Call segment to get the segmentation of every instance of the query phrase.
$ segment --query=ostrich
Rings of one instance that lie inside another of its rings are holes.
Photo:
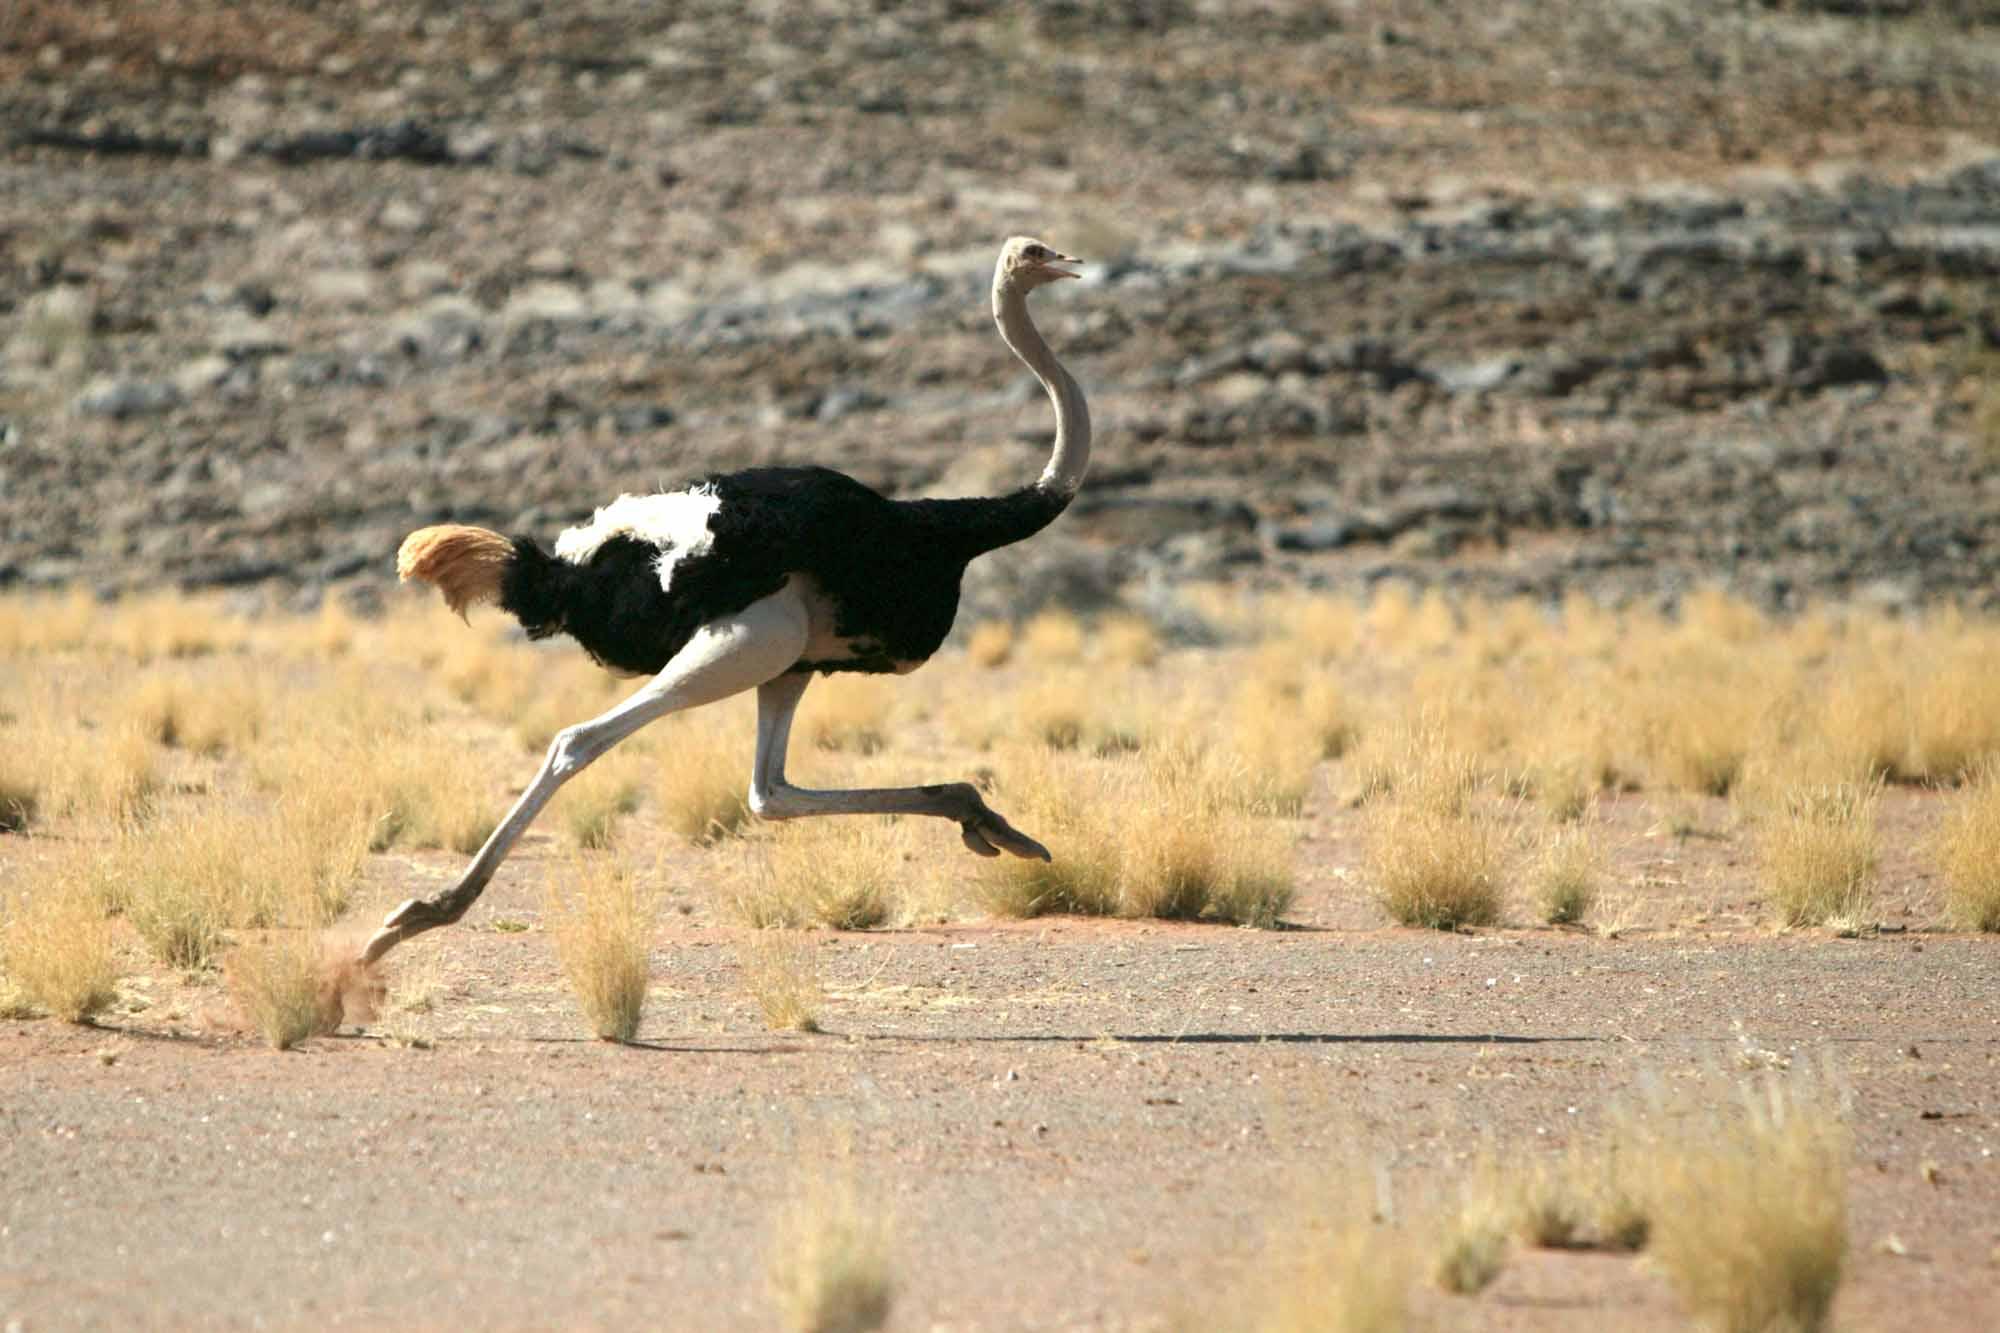
[[[853,790],[811,790],[788,782],[783,767],[793,715],[815,671],[910,672],[936,653],[953,624],[963,572],[974,557],[1036,534],[1067,508],[1087,470],[1091,431],[1084,395],[1041,338],[1026,309],[1029,292],[1074,273],[1076,260],[1028,237],[1013,237],[1001,248],[991,287],[991,309],[1003,340],[1042,382],[1055,408],[1052,458],[1035,483],[999,497],[896,501],[826,467],[772,467],[714,475],[678,492],[620,497],[559,537],[551,555],[532,539],[461,525],[428,526],[407,536],[398,553],[399,576],[432,583],[461,617],[471,604],[496,603],[537,639],[566,632],[606,668],[651,678],[623,703],[556,734],[539,771],[453,886],[397,906],[363,947],[360,961],[370,965],[404,939],[459,920],[484,889],[509,850],[563,783],[622,740],[661,716],[757,689],[757,733],[747,804],[768,820],[848,813],[926,814],[956,821],[966,848],[980,855],[1051,859],[1043,845],[1015,828],[966,783]]]

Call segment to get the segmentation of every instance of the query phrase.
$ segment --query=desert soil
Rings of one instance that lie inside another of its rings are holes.
[[[9,1186],[0,1220],[0,1310],[22,1327],[771,1327],[771,1221],[808,1169],[854,1153],[868,1195],[892,1216],[900,1295],[892,1328],[1150,1328],[1242,1307],[1311,1242],[1294,1221],[1302,1202],[1330,1190],[1379,1191],[1422,1241],[1424,1216],[1453,1198],[1478,1153],[1551,1154],[1657,1090],[1708,1089],[1789,1063],[1837,1080],[1853,1100],[1852,1249],[1839,1326],[1981,1329],[2000,1316],[2000,1024],[1991,941],[1929,932],[1936,887],[1915,863],[1884,866],[1888,932],[1852,939],[1765,930],[1734,834],[1676,839],[1636,800],[1606,814],[1622,883],[1616,936],[1518,928],[1459,935],[1386,929],[1351,871],[1355,812],[1319,802],[1306,819],[1303,896],[1282,931],[1065,920],[826,934],[817,945],[827,995],[820,1034],[766,1032],[739,974],[736,930],[711,913],[693,873],[666,871],[684,901],[653,943],[654,1001],[635,1045],[590,1041],[539,923],[540,881],[565,858],[550,835],[533,835],[465,925],[407,945],[389,964],[433,993],[432,1011],[395,1029],[363,1025],[281,1056],[241,1034],[218,989],[154,976],[101,1031],[37,1022],[0,1025],[0,1163]],[[1419,1291],[1419,1310],[1448,1328],[1684,1328],[1687,1318],[1664,1278],[1640,1259],[1526,1250],[1477,1298]],[[452,873],[455,859],[430,855],[375,864],[377,901]],[[1893,796],[1884,827],[1914,839],[1934,814],[1923,797]]]
[[[1186,579],[1357,588],[1388,578],[1498,592],[1664,598],[1712,580],[1778,608],[1850,596],[1897,608],[1942,595],[1991,606],[2000,565],[1992,281],[2000,269],[2000,87],[1993,27],[1973,5],[1857,19],[1825,5],[1346,6],[824,6],[746,18],[736,5],[337,6],[17,0],[0,30],[0,585],[226,588],[261,606],[378,597],[401,534],[443,516],[550,534],[611,495],[747,462],[825,461],[899,493],[966,493],[1032,475],[1046,446],[1046,408],[990,333],[982,285],[997,240],[1026,230],[1094,260],[1088,280],[1038,298],[1042,324],[1092,396],[1100,462],[1077,511],[967,589],[976,611],[1147,598]],[[1650,1086],[1721,1085],[1753,1064],[1829,1065],[1854,1098],[1853,1249],[1841,1326],[1982,1329],[2000,1324],[2000,960],[1990,940],[1937,934],[1937,885],[1914,850],[1935,819],[1932,797],[1893,791],[1884,805],[1886,931],[1851,940],[1767,930],[1739,831],[1685,838],[1638,798],[1610,810],[1629,919],[1615,935],[1508,929],[1459,936],[1386,929],[1356,875],[1354,815],[1323,796],[1305,819],[1301,900],[1280,932],[1076,920],[825,935],[823,1035],[767,1033],[689,861],[685,905],[656,938],[654,1006],[635,1046],[585,1040],[544,933],[532,925],[556,844],[533,834],[467,925],[407,946],[391,966],[435,979],[422,1046],[362,1025],[279,1056],[240,1033],[215,988],[155,976],[98,1030],[0,1023],[0,1326],[769,1328],[767,1228],[799,1165],[849,1145],[895,1218],[899,1329],[1141,1328],[1225,1302],[1295,1245],[1287,1200],[1355,1168],[1412,1218],[1448,1195],[1481,1148],[1553,1150]],[[1623,1257],[1526,1253],[1480,1298],[1418,1297],[1439,1328],[1680,1328],[1687,1319],[1659,1273]],[[387,857],[370,866],[371,912],[455,873],[453,857]]]

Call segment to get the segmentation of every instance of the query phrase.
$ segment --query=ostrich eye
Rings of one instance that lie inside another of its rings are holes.
[[[1050,253],[1046,247],[1036,243],[1026,248],[1025,253],[1027,257],[1034,259],[1042,259],[1047,257]]]

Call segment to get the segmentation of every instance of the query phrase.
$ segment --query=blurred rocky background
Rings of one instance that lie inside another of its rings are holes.
[[[2000,602],[2000,2],[1676,0],[1286,3],[771,3],[6,0],[0,40],[0,587],[224,587],[275,606],[380,595],[405,531],[447,517],[552,536],[608,498],[747,463],[824,462],[900,495],[986,492],[1031,479],[1047,451],[1049,406],[992,332],[984,291],[999,240],[1028,231],[1088,260],[1088,278],[1037,298],[1041,326],[1087,390],[1099,431],[1095,474],[1073,512],[1041,539],[989,562],[969,592],[976,613],[1160,597],[1188,580],[1362,588],[1387,578],[1503,594],[1661,600],[1712,582],[1780,608],[1827,600]]]

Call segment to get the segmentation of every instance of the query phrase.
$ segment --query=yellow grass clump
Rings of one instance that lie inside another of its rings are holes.
[[[113,1002],[119,969],[113,947],[112,927],[89,879],[86,849],[65,849],[52,858],[29,866],[17,887],[0,902],[0,970],[26,1000],[64,1022],[86,1023]]]
[[[1082,658],[1086,642],[1085,631],[1080,621],[1071,613],[1061,610],[1046,610],[1032,617],[1021,629],[1019,646],[1028,657],[1039,663],[1076,663]]]
[[[843,1151],[834,1163],[803,1167],[789,1197],[775,1218],[768,1262],[772,1290],[783,1327],[793,1333],[869,1333],[888,1323],[895,1297],[891,1223],[881,1201],[864,1199],[852,1157]]]
[[[90,688],[93,683],[111,697],[132,684],[129,671],[117,667],[87,674],[77,670],[26,674],[0,713],[0,752],[10,757],[0,761],[11,824],[25,823],[28,814],[37,819],[134,820],[150,812],[164,784],[159,747],[147,727],[116,706],[106,709]]]
[[[1133,614],[1117,614],[1107,616],[1098,622],[1095,632],[1095,656],[1100,661],[1124,667],[1151,667],[1159,661],[1162,651],[1159,635],[1149,621]]]
[[[747,847],[741,872],[726,891],[727,907],[742,923],[755,928],[819,925],[838,930],[857,930],[943,914],[948,908],[949,893],[936,859],[939,843],[930,846],[931,855],[921,857],[912,840],[927,832],[941,838],[944,830],[927,821],[855,817],[789,821]]]
[[[225,959],[225,983],[240,1012],[271,1047],[285,1051],[312,1037],[330,1034],[339,1027],[342,1012],[331,964],[316,929],[268,929],[240,942]]]
[[[747,803],[755,736],[754,719],[747,708],[732,702],[674,717],[651,729],[653,744],[651,798],[671,830],[688,841],[704,844],[737,832],[751,817]]]
[[[865,755],[881,750],[889,743],[889,719],[893,702],[894,679],[877,675],[837,673],[817,681],[805,694],[793,736],[819,748]]]
[[[1765,816],[1757,838],[1760,876],[1782,923],[1791,926],[1858,926],[1872,902],[1876,851],[1875,810],[1879,789],[1873,783],[1794,788]]]
[[[1540,918],[1551,925],[1579,924],[1594,907],[1600,895],[1604,868],[1604,852],[1594,832],[1585,825],[1571,824],[1551,829],[1543,837],[1540,853],[1532,871],[1533,889]]]
[[[212,965],[231,927],[316,926],[332,920],[344,909],[367,847],[367,818],[361,805],[338,794],[318,802],[302,796],[273,806],[211,805],[176,813],[147,826],[127,826],[100,860],[95,877],[102,900],[123,913],[160,962],[191,971]]]
[[[1405,733],[1401,758],[1393,771],[1390,796],[1368,809],[1364,858],[1384,908],[1401,924],[1448,930],[1492,923],[1499,919],[1503,899],[1501,877],[1507,853],[1507,829],[1470,800],[1477,783],[1475,764],[1468,755],[1451,747],[1434,727],[1420,727]]]
[[[629,870],[611,858],[574,862],[568,875],[551,876],[547,893],[548,918],[560,961],[592,1030],[601,1040],[630,1042],[638,1031],[650,982],[648,951],[657,913],[656,896],[641,887]]]
[[[555,800],[562,824],[572,841],[583,850],[604,850],[612,845],[620,819],[638,810],[643,783],[637,766],[642,762],[635,751],[620,749],[607,754],[564,783]]]
[[[1307,1167],[1294,1183],[1295,1198],[1270,1207],[1267,1237],[1259,1261],[1245,1273],[1243,1282],[1218,1294],[1222,1305],[1204,1300],[1168,1326],[1175,1329],[1236,1329],[1267,1333],[1321,1333],[1324,1329],[1351,1333],[1400,1333],[1409,1326],[1414,1251],[1408,1234],[1390,1221],[1385,1176],[1372,1182],[1350,1164]]]
[[[1843,1273],[1847,1246],[1847,1175],[1851,1141],[1836,1098],[1820,1080],[1787,1075],[1746,1087],[1735,1111],[1688,1115],[1661,1126],[1633,1164],[1652,1219],[1649,1248],[1696,1318],[1727,1333],[1788,1329],[1811,1333],[1826,1327]]]
[[[736,950],[744,982],[769,1029],[819,1032],[819,1012],[824,996],[815,941],[810,933],[791,929],[749,930],[739,939]]]
[[[1945,879],[1948,916],[1957,928],[2000,933],[2000,764],[1988,763],[1975,782],[1955,798],[1933,841],[1933,853]]]
[[[983,621],[973,628],[966,640],[966,655],[974,665],[989,669],[997,668],[1007,663],[1014,651],[1016,635],[1012,625],[1004,621]]]
[[[1291,902],[1290,837],[1244,810],[1228,779],[1207,754],[1187,744],[1168,744],[1122,760],[1089,759],[1031,747],[1009,754],[1000,790],[1002,807],[1018,800],[1008,816],[1051,848],[1053,862],[1005,858],[988,863],[978,890],[987,910],[1014,916],[1069,913],[1217,920],[1256,926],[1273,926]]]

